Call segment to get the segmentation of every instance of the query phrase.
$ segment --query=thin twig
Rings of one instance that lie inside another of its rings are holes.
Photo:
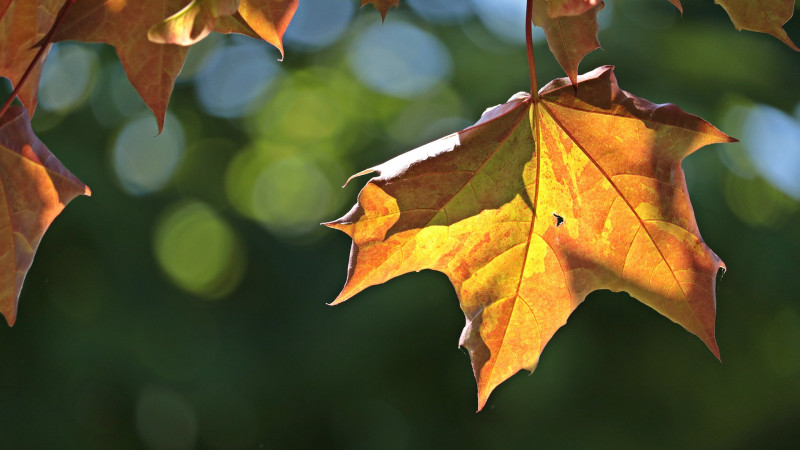
[[[527,0],[526,19],[526,43],[530,77],[530,91],[533,101],[538,101],[538,84],[536,74],[535,59],[534,59],[532,35],[532,14],[533,0]]]

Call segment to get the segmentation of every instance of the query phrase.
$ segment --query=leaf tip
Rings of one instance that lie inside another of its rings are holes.
[[[330,221],[332,222],[324,222],[320,224],[323,226],[325,226],[329,228],[336,229],[341,229],[340,225],[335,221]]]
[[[285,51],[282,39],[282,37],[279,37],[275,42],[271,41],[266,41],[275,47],[280,53],[280,57],[278,58],[278,62],[283,62],[285,58]]]
[[[155,115],[157,122],[157,132],[155,136],[154,137],[160,136],[163,131],[165,123],[165,116],[166,112],[163,113],[165,114],[155,114]]]
[[[16,321],[16,316],[17,316],[16,312],[16,308],[15,306],[10,309],[11,310],[5,311],[2,312],[2,313],[6,320],[9,327],[13,327]]]
[[[325,304],[328,306],[336,306],[348,300],[354,296],[358,291],[354,291],[348,288],[349,282],[350,281],[348,278],[348,283],[345,284],[345,286],[335,299],[329,303]]]
[[[343,188],[344,188],[348,185],[351,180],[360,176],[375,172],[375,168],[369,168],[352,175],[348,178],[342,187]]]
[[[478,407],[476,411],[476,413],[477,413],[481,412],[485,405],[487,400],[486,398],[481,398],[480,394],[479,396],[478,401]]]
[[[715,338],[712,334],[707,340],[704,340],[706,344],[709,349],[720,362],[722,362],[720,352]]]
[[[680,0],[669,0],[670,3],[677,8],[681,16],[683,16],[683,8],[681,3]]]
[[[493,389],[486,387],[479,387],[478,392],[478,407],[476,413],[481,412],[484,408]]]

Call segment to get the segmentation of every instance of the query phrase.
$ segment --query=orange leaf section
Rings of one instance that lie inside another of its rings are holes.
[[[521,369],[534,370],[544,346],[592,290],[625,291],[696,335],[718,356],[715,334],[715,279],[723,263],[701,239],[680,165],[683,158],[703,146],[733,140],[703,120],[670,104],[656,105],[619,89],[611,67],[606,66],[579,77],[576,88],[566,78],[555,80],[541,90],[538,102],[525,93],[515,95],[506,103],[487,111],[474,126],[409,152],[369,170],[379,174],[366,184],[351,212],[326,226],[341,230],[353,238],[347,282],[333,304],[341,303],[368,287],[412,271],[431,269],[446,273],[455,289],[467,321],[459,343],[468,349],[477,381],[479,410],[495,387]]]
[[[399,0],[361,0],[361,5],[362,7],[367,4],[373,4],[377,8],[381,15],[383,20],[385,20],[386,15],[389,9],[393,7],[397,7],[399,4]]]
[[[547,0],[547,8],[549,17],[554,18],[562,16],[573,16],[581,14],[587,11],[600,3],[600,0]]]
[[[298,0],[242,0],[238,11],[244,22],[256,32],[259,37],[273,45],[281,51],[281,60],[284,55],[284,50],[282,40],[285,32],[298,6]]]
[[[0,211],[0,274],[4,275],[0,283],[0,311],[11,326],[16,320],[18,299],[22,285],[42,236],[55,218],[72,199],[79,195],[90,195],[90,190],[64,167],[33,133],[27,112],[22,107],[12,106],[0,120],[0,197],[4,206]]]
[[[182,10],[150,28],[148,32],[148,39],[153,42],[188,46],[197,43],[213,31],[224,33],[240,33],[251,37],[263,39],[278,48],[283,60],[284,52],[282,38],[298,6],[298,0],[194,0]]]
[[[206,37],[214,28],[219,17],[233,15],[239,7],[239,0],[194,0],[178,12],[162,21],[153,25],[148,31],[148,37],[150,41],[163,44],[174,44],[188,46],[192,45]]]
[[[794,9],[795,0],[714,0],[725,9],[737,30],[748,30],[766,33],[774,36],[796,51],[800,50],[792,41],[782,27],[792,17]]]
[[[683,12],[683,9],[680,0],[669,0],[670,3],[678,9],[682,16]]]
[[[0,76],[7,77],[15,88],[39,49],[36,46],[49,31],[64,0],[18,0],[11,2],[0,2]],[[19,98],[23,105],[30,111],[34,111],[36,106],[38,87],[45,58],[41,58],[19,93]]]
[[[82,0],[75,3],[69,10],[55,35],[55,41],[72,40],[87,42],[102,42],[114,46],[124,69],[131,83],[156,117],[159,133],[163,128],[165,115],[175,80],[183,65],[187,52],[187,47],[175,45],[167,45],[150,42],[147,35],[150,27],[182,9],[186,4],[186,0]]]
[[[534,25],[541,27],[544,31],[551,51],[574,85],[577,81],[578,65],[584,56],[595,49],[600,47],[597,37],[598,30],[597,13],[604,7],[604,3],[600,0],[594,6],[578,15],[559,17],[551,17],[548,10],[548,2],[544,0],[533,0],[532,20]]]

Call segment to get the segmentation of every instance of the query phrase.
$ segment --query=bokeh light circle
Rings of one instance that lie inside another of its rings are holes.
[[[65,113],[81,105],[87,98],[94,83],[94,76],[99,66],[98,57],[92,49],[84,45],[70,44],[55,44],[47,58],[42,74],[38,94],[38,104],[45,110]]]
[[[352,70],[358,79],[371,88],[379,92],[397,97],[408,98],[424,93],[439,84],[451,73],[451,57],[444,45],[434,36],[412,25],[400,21],[382,24],[376,24],[367,28],[354,42],[349,50],[348,61]]]
[[[206,58],[195,78],[195,92],[205,111],[212,116],[229,118],[243,115],[249,112],[252,105],[259,105],[264,98],[271,83],[281,70],[276,59],[276,55],[270,53],[266,45],[255,40],[242,37],[232,37],[227,41],[230,45],[218,45]]]
[[[350,0],[302,0],[284,36],[284,45],[292,50],[313,50],[328,46],[336,42],[348,27],[355,12],[355,3]]]
[[[276,235],[293,241],[320,229],[320,223],[329,218],[330,214],[337,209],[341,202],[340,197],[327,176],[317,164],[298,155],[276,158],[271,156],[269,148],[254,148],[240,153],[231,163],[226,174],[226,186],[228,197],[237,210],[246,216],[259,222]],[[288,153],[286,148],[275,153]]]
[[[112,150],[112,163],[114,171],[123,189],[130,194],[137,195],[143,195],[159,190],[171,179],[183,156],[185,141],[183,130],[180,123],[175,117],[168,113],[166,117],[164,130],[160,135],[154,136],[157,131],[157,124],[151,115],[143,116],[128,122],[118,135]]]
[[[436,23],[456,23],[464,21],[472,15],[473,9],[469,0],[408,0],[409,6],[418,14],[428,21]]]
[[[163,215],[157,224],[154,241],[155,253],[159,265],[176,285],[192,293],[209,298],[217,298],[230,292],[241,280],[244,268],[243,248],[237,235],[227,222],[205,203],[190,201],[172,208]]]
[[[158,388],[148,388],[141,393],[137,401],[135,421],[139,437],[146,443],[149,448],[168,450],[181,450],[194,448],[196,444],[198,431],[195,413],[189,404],[178,394],[170,390]]]

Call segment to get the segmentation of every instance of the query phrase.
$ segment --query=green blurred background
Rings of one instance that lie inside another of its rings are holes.
[[[497,389],[482,412],[476,414],[476,389],[467,354],[456,346],[465,320],[446,277],[433,271],[411,274],[369,289],[342,306],[326,307],[344,283],[350,238],[318,224],[347,212],[365,178],[340,188],[349,175],[474,122],[483,110],[527,88],[522,0],[403,0],[382,25],[375,8],[358,9],[356,0],[303,0],[287,36],[285,62],[270,45],[241,37],[213,35],[192,48],[172,99],[164,133],[156,138],[156,123],[127,81],[111,47],[65,43],[55,46],[45,71],[34,128],[51,150],[93,190],[93,197],[75,199],[46,234],[22,292],[16,327],[0,327],[0,429],[3,448],[271,448],[699,448],[716,449],[797,447],[800,440],[800,55],[770,36],[736,31],[722,9],[709,1],[686,1],[684,18],[666,1],[614,0],[600,13],[602,48],[581,63],[581,71],[613,63],[622,88],[657,103],[672,102],[710,121],[743,143],[705,148],[683,162],[704,240],[727,262],[728,272],[718,284],[717,336],[724,362],[720,364],[698,339],[625,294],[593,293],[549,343],[533,376],[518,374]],[[563,76],[537,31],[536,52],[540,81]],[[792,20],[786,30],[800,43],[800,21]]]

